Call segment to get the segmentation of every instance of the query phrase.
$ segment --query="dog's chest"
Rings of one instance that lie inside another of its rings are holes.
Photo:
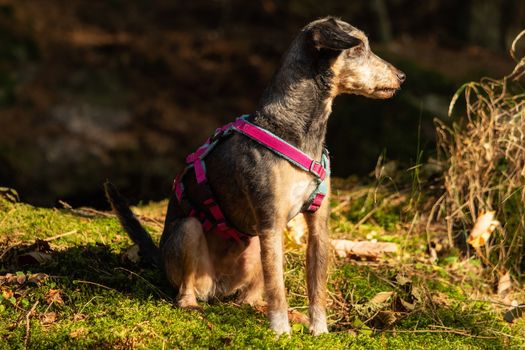
[[[278,205],[285,214],[290,219],[297,215],[301,210],[303,206],[315,189],[317,185],[317,183],[312,175],[297,168],[286,162],[282,162],[276,169],[277,189],[276,189]]]

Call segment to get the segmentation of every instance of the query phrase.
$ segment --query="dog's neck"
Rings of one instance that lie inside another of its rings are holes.
[[[333,97],[331,93],[332,86],[331,82],[333,74],[330,67],[328,58],[315,56],[313,48],[305,47],[299,42],[294,42],[285,56],[281,67],[264,93],[254,117],[253,122],[270,131],[314,158],[319,159],[323,150],[329,116],[331,112]]]

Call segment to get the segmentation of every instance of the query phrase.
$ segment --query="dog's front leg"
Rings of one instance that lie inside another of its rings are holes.
[[[329,193],[328,193],[321,206],[315,213],[305,213],[304,215],[308,228],[307,256],[306,263],[307,287],[308,291],[309,305],[310,331],[313,335],[317,335],[328,332],[326,317],[326,299],[328,256],[328,223],[330,206],[329,205]],[[330,183],[328,179],[328,188],[330,188]]]
[[[288,317],[286,296],[285,291],[283,269],[283,237],[284,225],[278,229],[265,230],[261,231],[259,238],[261,247],[261,256],[264,279],[265,287],[265,295],[268,306],[268,316],[271,329],[278,335],[285,333],[290,333],[290,329]]]

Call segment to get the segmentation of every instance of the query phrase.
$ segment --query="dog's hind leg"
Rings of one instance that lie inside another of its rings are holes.
[[[314,213],[305,213],[304,215],[308,228],[307,257],[306,264],[307,284],[309,303],[310,333],[317,335],[328,332],[326,318],[326,293],[328,258],[328,233],[329,201],[326,197],[320,208]],[[328,189],[330,184],[328,181]]]
[[[272,229],[262,231],[259,236],[261,248],[261,256],[265,288],[265,298],[268,304],[268,316],[270,323],[270,328],[278,335],[285,333],[290,333],[287,305],[285,290],[283,270],[283,239],[284,225],[277,225]]]
[[[208,249],[206,238],[203,231],[201,223],[197,219],[189,217],[178,220],[167,225],[163,234],[161,249],[165,271],[168,279],[172,285],[179,288],[178,305],[185,308],[198,308],[197,299],[206,300],[214,294],[214,273]]]
[[[244,286],[241,288],[241,292],[237,301],[242,304],[248,304],[254,306],[259,306],[264,305],[263,295],[264,291],[264,283],[263,272],[261,264],[261,258],[259,237],[252,237],[246,249],[242,255],[242,264],[243,274],[246,276],[243,282]]]

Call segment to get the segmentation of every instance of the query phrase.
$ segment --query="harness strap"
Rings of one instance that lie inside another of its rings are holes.
[[[246,114],[235,121],[215,130],[214,134],[200,147],[193,153],[186,157],[187,168],[175,178],[173,188],[177,200],[180,204],[185,196],[185,191],[182,179],[189,169],[193,168],[201,201],[200,205],[207,210],[202,211],[190,204],[189,216],[194,217],[201,221],[204,231],[208,231],[214,229],[216,234],[225,239],[232,238],[237,242],[241,242],[241,237],[250,236],[230,226],[222,210],[218,204],[207,181],[206,170],[204,159],[207,155],[223,137],[234,131],[241,133],[259,143],[303,170],[310,173],[316,177],[318,183],[317,187],[303,207],[303,211],[314,212],[319,208],[327,192],[325,179],[330,170],[329,157],[327,151],[323,152],[321,162],[312,159],[306,154],[272,133],[248,122]]]
[[[285,158],[307,172],[310,172],[322,181],[326,178],[326,170],[320,162],[312,159],[306,154],[275,135],[267,131],[248,122],[243,118],[239,118],[232,124],[235,130],[247,136],[270,149],[279,155]]]
[[[203,203],[207,208],[209,212],[213,218],[216,224],[216,233],[220,236],[224,238],[232,238],[240,244],[240,232],[234,229],[227,224],[225,217],[219,205],[218,205],[213,197],[210,197],[203,202]],[[205,223],[205,227],[210,225],[205,222],[207,222],[211,224],[205,217],[206,214],[202,213]],[[213,228],[213,223],[211,226]]]

